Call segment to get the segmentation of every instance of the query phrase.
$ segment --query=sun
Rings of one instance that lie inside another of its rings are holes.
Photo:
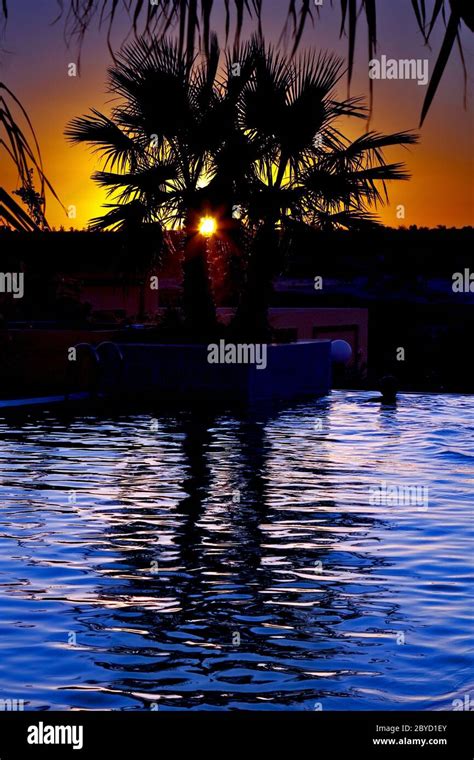
[[[199,228],[199,232],[204,236],[209,237],[213,236],[216,232],[217,228],[216,220],[212,217],[207,216],[202,218],[200,222]]]

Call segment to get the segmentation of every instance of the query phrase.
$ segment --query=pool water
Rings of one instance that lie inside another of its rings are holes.
[[[24,709],[229,710],[445,710],[474,708],[473,601],[474,403],[471,396],[403,394],[396,408],[365,402],[372,393],[334,392],[328,397],[263,414],[180,412],[62,419],[45,412],[20,422],[0,420],[0,700],[23,700]]]

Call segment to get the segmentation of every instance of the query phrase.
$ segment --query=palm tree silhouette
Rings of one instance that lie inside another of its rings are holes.
[[[184,297],[188,324],[197,335],[212,330],[215,325],[215,313],[211,297],[205,239],[199,233],[199,225],[210,203],[210,195],[206,187],[214,132],[218,131],[218,122],[215,115],[217,93],[215,85],[218,65],[219,51],[215,39],[208,57],[189,70],[185,56],[181,55],[178,43],[167,39],[150,42],[142,37],[125,48],[109,71],[109,89],[121,99],[113,109],[111,118],[95,110],[89,115],[73,120],[65,132],[70,141],[89,143],[104,159],[104,170],[95,173],[94,178],[115,200],[109,212],[92,222],[92,229],[112,228],[132,232],[152,224],[157,231],[157,239],[164,244],[166,228],[184,228]]]
[[[336,99],[335,89],[343,74],[343,61],[330,54],[283,55],[257,37],[239,48],[237,70],[230,54],[219,68],[220,51],[214,36],[207,58],[195,59],[190,69],[177,41],[140,39],[125,48],[109,71],[109,89],[120,99],[109,117],[97,111],[72,121],[65,132],[71,141],[88,143],[104,160],[104,170],[95,173],[94,178],[116,200],[109,212],[92,222],[96,228],[127,229],[131,222],[159,227],[163,241],[165,228],[184,226],[184,303],[188,321],[200,334],[215,328],[205,241],[199,233],[199,220],[208,215],[217,219],[219,237],[234,251],[247,240],[245,255],[247,285],[241,299],[237,324],[255,334],[266,329],[266,313],[271,293],[271,283],[279,265],[280,240],[299,225],[326,228],[357,228],[377,223],[369,208],[384,201],[387,181],[408,178],[401,163],[386,164],[383,154],[384,147],[415,144],[417,137],[407,132],[385,135],[367,133],[351,143],[340,133],[337,120],[344,116],[366,119],[367,112],[359,98]],[[232,213],[238,207],[238,220]]]
[[[267,313],[272,291],[272,280],[281,267],[280,252],[286,249],[293,235],[308,226],[321,229],[357,229],[378,224],[371,209],[387,199],[387,181],[409,179],[402,163],[385,163],[383,149],[390,146],[411,145],[418,141],[413,133],[404,132],[386,135],[370,132],[353,141],[348,140],[340,131],[338,121],[341,116],[366,119],[368,111],[358,97],[338,101],[335,89],[343,74],[343,62],[333,55],[309,53],[295,56],[282,54],[256,38],[252,44],[253,74],[244,85],[239,103],[239,124],[243,134],[250,135],[252,144],[257,144],[260,155],[252,161],[241,188],[242,220],[252,232],[247,271],[247,279],[237,316],[237,325],[244,334],[268,334]]]

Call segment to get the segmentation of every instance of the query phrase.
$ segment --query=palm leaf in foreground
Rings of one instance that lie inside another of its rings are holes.
[[[209,53],[212,14],[217,4],[212,0],[158,0],[155,6],[144,0],[100,0],[69,0],[69,8],[66,19],[66,26],[70,37],[78,37],[81,41],[94,15],[98,14],[101,22],[108,16],[108,30],[109,48],[111,30],[120,7],[133,16],[133,27],[136,33],[140,22],[151,35],[165,35],[174,25],[178,25],[180,50],[186,50],[189,65],[194,54],[196,40],[199,35],[202,48]],[[440,18],[451,12],[445,37],[423,106],[421,124],[425,119],[452,53],[453,43],[457,40],[466,79],[464,58],[460,35],[462,22],[474,32],[474,8],[471,0],[435,0],[430,21],[427,17],[425,0],[411,0],[416,22],[427,43]],[[340,0],[341,27],[340,35],[348,34],[348,81],[349,87],[353,76],[357,29],[360,15],[364,12],[368,34],[368,52],[369,60],[373,58],[377,47],[377,0]],[[231,23],[234,17],[234,49],[238,48],[243,25],[246,16],[255,18],[261,35],[263,0],[225,0],[225,19],[226,41],[229,36]],[[287,19],[283,34],[291,27],[294,54],[298,48],[308,23],[314,23],[314,0],[288,0]],[[373,93],[373,80],[369,81],[371,101]],[[58,0],[60,7],[64,11],[64,0]],[[319,6],[315,7],[319,16]]]
[[[464,101],[466,101],[467,79],[467,73],[460,35],[460,31],[463,21],[470,30],[474,32],[474,9],[471,0],[450,0],[451,11],[442,45],[431,77],[423,105],[420,122],[420,126],[422,126],[428,113],[439,86],[453,49],[454,43],[457,41],[463,69],[464,79]],[[427,29],[427,21],[424,0],[412,0],[418,24],[425,38],[425,43],[429,44],[430,38],[441,13],[445,19],[447,6],[446,0],[436,0],[433,9],[431,19]]]
[[[40,231],[40,227],[36,223],[7,192],[3,187],[0,187],[0,218],[7,226],[7,228],[17,231]]]
[[[13,92],[2,82],[0,82],[0,146],[12,160],[17,168],[19,177],[23,190],[27,191],[31,190],[32,170],[36,170],[40,183],[40,201],[38,209],[42,227],[49,228],[45,215],[45,188],[49,189],[55,198],[59,201],[57,194],[44,173],[42,159],[38,141],[32,124],[27,112]],[[20,119],[14,112],[15,107],[23,119],[29,133],[29,137],[20,126]]]

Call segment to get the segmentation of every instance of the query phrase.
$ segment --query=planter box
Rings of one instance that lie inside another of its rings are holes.
[[[118,344],[123,356],[122,368],[119,374],[116,362],[110,369],[104,368],[105,389],[120,395],[147,397],[155,400],[248,402],[277,401],[324,395],[329,392],[331,383],[331,342],[325,339],[278,345],[270,343],[267,347],[266,368],[259,368],[254,364],[240,364],[208,363],[208,345],[124,344]]]

